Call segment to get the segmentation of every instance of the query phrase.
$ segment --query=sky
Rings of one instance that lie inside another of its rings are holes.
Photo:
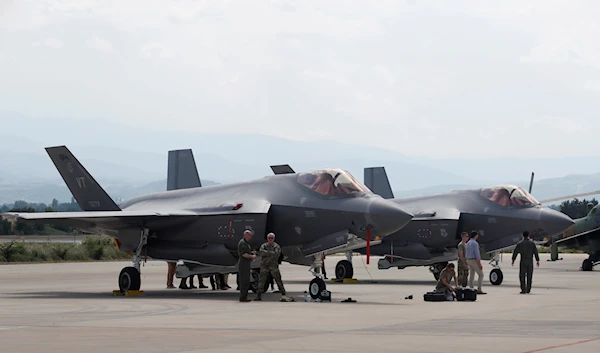
[[[386,148],[412,156],[443,158],[600,156],[595,144],[600,126],[600,4],[596,1],[374,1],[258,1],[220,1],[4,0],[0,2],[0,109],[43,119],[68,118],[81,120],[104,119],[134,126],[202,132],[258,133],[298,140],[332,140]]]

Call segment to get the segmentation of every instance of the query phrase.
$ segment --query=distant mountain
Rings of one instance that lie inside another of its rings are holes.
[[[12,203],[17,200],[23,200],[29,202],[41,202],[50,204],[55,197],[60,202],[70,202],[72,195],[64,183],[60,184],[54,184],[40,183],[38,184],[0,184],[0,205]],[[158,192],[165,191],[167,183],[166,179],[161,180],[142,185],[124,184],[112,184],[102,185],[105,190],[115,201],[126,200],[143,195]],[[203,187],[219,184],[211,180],[205,180],[201,180]]]
[[[526,187],[531,170],[536,172],[535,197],[542,199],[565,193],[579,192],[597,188],[597,179],[594,175],[600,171],[600,157],[586,157],[535,159],[522,158],[450,159],[419,158],[385,149],[358,145],[351,141],[344,143],[325,141],[306,142],[255,134],[209,134],[186,131],[184,127],[174,127],[180,130],[154,130],[147,127],[131,126],[97,120],[35,119],[13,113],[0,111],[2,126],[0,133],[0,193],[0,199],[28,198],[32,201],[42,201],[49,197],[64,197],[68,202],[70,195],[54,166],[44,151],[45,146],[67,145],[99,183],[115,197],[123,199],[130,197],[140,190],[159,190],[149,185],[165,178],[167,169],[167,150],[192,147],[201,178],[221,183],[227,183],[256,179],[272,174],[269,164],[290,164],[297,172],[326,167],[339,167],[347,170],[362,182],[364,166],[385,166],[393,188],[400,195],[414,195],[510,182]],[[50,196],[56,191],[59,196]]]

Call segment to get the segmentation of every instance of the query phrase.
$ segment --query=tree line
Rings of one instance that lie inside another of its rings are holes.
[[[69,234],[79,234],[83,233],[74,228],[54,225],[35,224],[15,223],[3,218],[0,221],[0,235],[56,235],[68,233]],[[76,212],[81,210],[73,197],[69,203],[60,203],[57,199],[53,199],[52,204],[38,203],[31,203],[21,200],[16,201],[12,204],[5,204],[0,207],[0,213],[11,212],[26,212],[30,213],[39,212]]]

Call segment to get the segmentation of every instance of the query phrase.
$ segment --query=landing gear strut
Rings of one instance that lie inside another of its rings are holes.
[[[448,262],[440,262],[442,263],[437,263],[432,265],[429,267],[429,271],[433,274],[436,281],[439,280],[440,274],[444,268],[448,265]]]
[[[316,256],[312,265],[309,270],[309,271],[315,278],[310,282],[309,287],[309,294],[312,299],[317,299],[321,297],[321,292],[326,290],[326,285],[322,274],[315,271],[315,268],[318,268],[319,264]],[[336,272],[337,274],[337,269]]]
[[[133,256],[133,267],[130,266],[123,268],[119,275],[119,289],[122,293],[126,292],[130,290],[139,290],[141,285],[141,274],[140,263],[142,258],[141,255],[142,248],[146,245],[149,233],[149,229],[142,229],[139,243],[137,248]]]
[[[498,252],[496,252],[493,257],[489,263],[494,268],[490,271],[489,280],[492,285],[499,285],[502,283],[503,279],[503,273],[499,265],[500,260],[500,256]]]

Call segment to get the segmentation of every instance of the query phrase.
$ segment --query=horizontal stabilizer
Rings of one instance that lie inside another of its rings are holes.
[[[173,150],[168,152],[168,167],[167,186],[167,190],[174,190],[190,188],[201,187],[201,183],[195,162],[192,150],[190,149],[186,149],[184,150]]]
[[[373,167],[369,168],[364,168],[364,184],[374,193],[379,195],[385,199],[390,199],[394,198],[394,197],[387,175],[384,167]]]
[[[59,146],[46,148],[48,154],[80,207],[84,211],[119,211],[120,209],[110,197],[67,148],[66,146]]]
[[[286,174],[295,174],[295,172],[291,167],[290,165],[286,164],[284,165],[274,165],[270,166],[272,170],[275,175]]]

